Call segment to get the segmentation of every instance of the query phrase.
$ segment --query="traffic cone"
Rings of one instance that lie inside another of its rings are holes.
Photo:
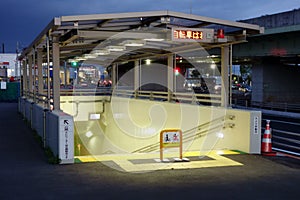
[[[266,120],[267,124],[266,123],[266,127],[263,137],[261,147],[261,151],[263,155],[270,155],[268,156],[276,155],[272,150],[271,134],[270,125],[270,120]]]

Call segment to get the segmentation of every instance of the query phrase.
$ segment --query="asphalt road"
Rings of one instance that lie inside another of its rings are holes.
[[[17,112],[17,103],[0,103],[0,154],[1,158],[0,173],[1,184],[0,189],[0,200],[13,199],[82,199],[206,199],[249,199],[253,200],[266,199],[300,199],[300,160],[287,157],[265,157],[258,155],[233,155],[229,157],[243,164],[243,166],[206,168],[178,170],[163,170],[146,173],[129,173],[117,171],[99,163],[84,163],[69,165],[56,165],[48,164],[45,154],[34,138],[31,129]]]

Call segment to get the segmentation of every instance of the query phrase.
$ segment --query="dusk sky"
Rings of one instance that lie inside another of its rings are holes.
[[[300,0],[289,0],[285,1],[275,0],[252,0],[250,1],[238,0],[154,0],[23,0],[1,0],[0,22],[1,26],[0,33],[1,54],[3,52],[2,43],[5,47],[5,53],[12,53],[16,52],[17,41],[21,48],[27,47],[42,30],[54,17],[70,15],[95,14],[129,12],[168,10],[187,13],[193,12],[192,14],[235,21],[245,19],[257,17],[264,15],[282,12],[300,8]]]

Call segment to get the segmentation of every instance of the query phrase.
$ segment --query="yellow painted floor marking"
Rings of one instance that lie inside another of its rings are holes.
[[[125,171],[130,172],[141,172],[157,170],[174,169],[184,169],[201,168],[216,167],[235,166],[239,166],[244,165],[231,159],[227,158],[221,155],[232,155],[240,153],[228,150],[224,150],[220,151],[211,151],[206,153],[194,152],[185,152],[182,157],[195,157],[199,156],[199,160],[195,160],[188,162],[155,162],[154,159],[159,159],[159,152],[154,153],[136,154],[116,154],[93,156],[79,156],[75,158],[79,159],[81,162],[112,161]],[[170,152],[164,154],[164,158],[178,158],[178,152]],[[141,163],[135,164],[130,160],[144,160],[147,159],[153,159],[153,163]],[[211,160],[201,160],[204,156],[209,157]]]
[[[99,161],[94,158],[95,157],[89,156],[82,156],[78,157],[74,157],[80,160],[82,162],[95,162]]]

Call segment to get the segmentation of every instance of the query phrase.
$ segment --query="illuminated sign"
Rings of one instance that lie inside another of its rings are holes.
[[[189,28],[173,28],[172,31],[172,39],[173,41],[192,42],[207,42],[205,43],[213,42],[214,36],[214,29],[207,29]]]
[[[0,65],[9,65],[9,62],[0,62]]]

